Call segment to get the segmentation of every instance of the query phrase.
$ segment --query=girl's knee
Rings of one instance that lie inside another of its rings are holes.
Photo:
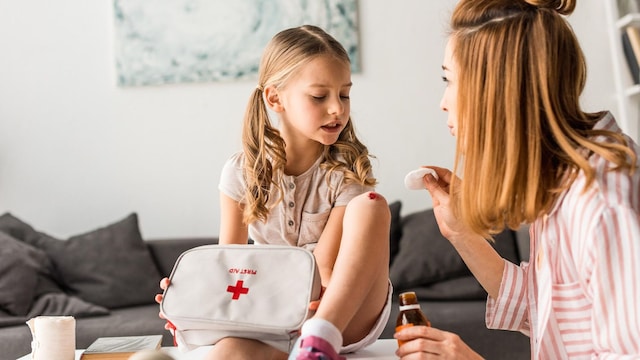
[[[383,208],[381,209],[388,208],[388,204],[384,196],[379,193],[373,191],[369,191],[359,195],[355,197],[348,203],[347,208],[352,207]]]
[[[356,216],[359,220],[359,222],[369,220],[383,224],[390,223],[391,213],[387,201],[381,194],[373,191],[369,191],[353,198],[347,205],[345,211],[345,218],[349,218],[351,216]]]

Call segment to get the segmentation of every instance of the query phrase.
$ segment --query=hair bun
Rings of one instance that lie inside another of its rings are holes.
[[[576,0],[525,0],[525,2],[536,7],[546,9],[550,9],[554,10],[563,15],[567,15],[571,14],[574,10],[576,6]]]

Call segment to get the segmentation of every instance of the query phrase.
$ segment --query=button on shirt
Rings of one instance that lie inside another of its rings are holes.
[[[601,157],[594,155],[588,160],[597,171],[595,180],[584,194],[585,177],[580,173],[573,185],[562,194],[548,215],[536,221],[531,227],[530,263],[524,263],[519,266],[506,261],[498,299],[489,298],[487,304],[486,321],[489,328],[521,331],[532,337],[532,359],[547,359],[640,358],[640,171],[636,170],[632,176],[625,172],[605,171],[611,164]],[[611,114],[607,114],[595,127],[620,132]],[[638,146],[628,138],[636,154],[640,153]]]
[[[335,171],[330,175],[328,183],[326,177],[327,171],[320,167],[322,156],[303,174],[296,176],[283,175],[280,184],[283,191],[283,200],[272,209],[266,222],[256,221],[249,225],[249,237],[257,243],[298,246],[313,250],[328,220],[331,209],[337,206],[345,206],[354,197],[374,188],[351,183],[344,184],[344,174],[339,171]],[[239,202],[243,202],[245,184],[242,174],[243,161],[244,157],[242,153],[236,153],[224,165],[218,189],[231,198]],[[277,196],[273,196],[269,201],[273,202],[277,200]]]

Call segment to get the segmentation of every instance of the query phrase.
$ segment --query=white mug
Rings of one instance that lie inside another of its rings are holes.
[[[27,321],[33,337],[32,344],[31,360],[74,360],[76,343],[75,334],[75,318],[71,316],[38,316]]]

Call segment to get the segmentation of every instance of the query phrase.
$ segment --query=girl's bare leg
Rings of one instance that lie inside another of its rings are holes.
[[[315,315],[332,323],[342,332],[344,345],[354,343],[365,337],[378,319],[388,296],[388,282],[390,211],[386,201],[380,194],[368,192],[351,200],[345,209],[342,238],[329,285],[325,292]]]
[[[207,353],[203,360],[276,360],[287,359],[287,354],[276,349],[260,341],[256,340],[241,338],[224,338],[214,345],[211,351]]]

